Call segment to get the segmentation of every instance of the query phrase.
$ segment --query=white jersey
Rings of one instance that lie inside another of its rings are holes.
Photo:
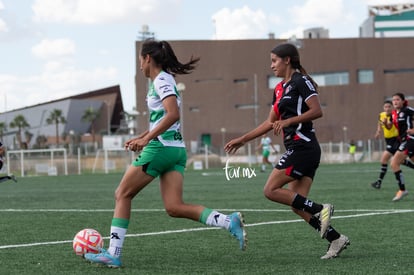
[[[270,138],[269,137],[265,137],[261,139],[261,143],[263,151],[270,151],[270,145],[272,142]]]
[[[181,108],[181,99],[177,89],[175,80],[173,76],[163,71],[161,71],[150,85],[149,90],[147,96],[147,103],[149,111],[149,129],[150,131],[156,127],[166,115],[166,112],[162,103],[163,99],[169,96],[174,96],[177,100],[178,107]],[[180,132],[180,121],[176,121],[168,130],[161,134],[157,137],[160,142],[165,146],[178,147],[185,147],[185,145]]]

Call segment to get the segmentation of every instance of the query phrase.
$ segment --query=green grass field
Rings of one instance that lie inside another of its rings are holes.
[[[113,194],[122,174],[19,178],[18,183],[8,182],[0,183],[0,274],[257,274],[414,274],[413,248],[414,240],[414,193],[397,202],[390,201],[398,189],[391,171],[386,176],[382,189],[376,191],[368,184],[378,177],[379,163],[365,164],[322,165],[319,169],[309,197],[317,202],[335,204],[335,214],[331,223],[337,230],[350,237],[351,245],[338,258],[330,260],[319,260],[326,251],[327,245],[311,227],[290,211],[289,207],[271,202],[264,198],[262,191],[268,173],[257,172],[253,178],[226,179],[223,169],[211,170],[204,175],[199,171],[188,171],[185,180],[184,197],[187,202],[196,203],[228,213],[236,210],[244,212],[249,241],[247,250],[243,252],[239,250],[237,242],[226,230],[211,228],[189,220],[169,218],[164,211],[156,180],[134,199],[132,217],[123,252],[123,268],[117,271],[90,264],[73,253],[72,238],[82,228],[93,228],[99,231],[104,237],[108,236],[114,203]],[[414,172],[404,168],[408,191],[414,190]]]

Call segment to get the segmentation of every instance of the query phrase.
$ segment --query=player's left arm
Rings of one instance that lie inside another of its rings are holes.
[[[305,112],[300,115],[289,118],[284,120],[279,120],[277,121],[273,124],[274,132],[277,136],[281,133],[282,129],[291,125],[294,125],[314,120],[321,117],[323,115],[321,106],[317,95],[315,92],[315,94],[307,98],[305,102],[309,109]]]

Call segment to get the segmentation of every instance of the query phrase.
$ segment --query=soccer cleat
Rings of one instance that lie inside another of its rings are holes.
[[[393,197],[392,201],[397,201],[401,200],[404,196],[408,195],[408,191],[406,190],[399,190],[396,194],[394,198]]]
[[[235,212],[229,215],[230,221],[229,232],[238,240],[239,240],[241,250],[245,250],[247,245],[247,234],[244,228],[244,220],[242,214],[239,212]]]
[[[378,180],[372,183],[371,184],[372,187],[376,189],[380,189],[381,187],[381,182]]]
[[[121,263],[120,257],[116,257],[111,255],[107,250],[101,248],[101,252],[97,254],[93,253],[88,253],[84,254],[84,258],[89,261],[93,263],[101,264],[111,268],[120,268],[122,264]]]
[[[321,211],[315,215],[319,218],[320,224],[320,234],[321,238],[325,238],[325,236],[327,232],[327,230],[330,225],[331,216],[333,215],[334,210],[333,205],[329,204],[322,204],[323,207]]]
[[[326,254],[320,258],[323,259],[329,259],[333,258],[338,257],[341,252],[345,249],[346,249],[349,244],[350,246],[350,242],[348,237],[344,235],[341,234],[339,238],[335,240],[330,243]]]

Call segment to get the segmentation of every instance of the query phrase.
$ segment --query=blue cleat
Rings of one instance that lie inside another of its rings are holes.
[[[247,234],[244,228],[244,222],[242,214],[239,212],[235,212],[227,216],[230,218],[230,222],[229,231],[237,240],[239,240],[241,250],[245,250],[247,245]]]
[[[101,264],[111,268],[120,268],[122,264],[121,263],[120,257],[117,257],[113,256],[108,252],[104,249],[101,249],[101,252],[97,254],[93,253],[88,253],[84,254],[84,258],[89,261],[93,263]]]

